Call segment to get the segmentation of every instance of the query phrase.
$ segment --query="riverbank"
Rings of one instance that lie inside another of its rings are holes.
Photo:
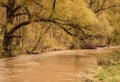
[[[120,53],[119,49],[110,54],[103,57],[98,61],[99,63],[99,65],[101,65],[103,69],[103,70],[100,71],[96,76],[96,77],[99,81],[100,82],[120,82],[120,76],[119,78],[120,74]]]

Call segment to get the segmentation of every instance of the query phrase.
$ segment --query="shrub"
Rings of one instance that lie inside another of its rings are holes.
[[[104,57],[98,59],[97,64],[100,65],[107,67],[113,65],[120,63],[120,49],[119,49],[117,50],[116,50],[113,52],[109,54],[104,56]]]

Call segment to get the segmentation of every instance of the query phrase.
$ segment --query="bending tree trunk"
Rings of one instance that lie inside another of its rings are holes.
[[[13,39],[12,34],[10,34],[6,32],[5,31],[4,37],[3,44],[2,42],[3,50],[2,56],[5,57],[12,57],[13,56],[12,49],[12,43]]]

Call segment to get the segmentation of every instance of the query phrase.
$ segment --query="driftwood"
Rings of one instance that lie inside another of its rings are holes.
[[[38,52],[26,50],[26,53],[29,54],[40,54]]]

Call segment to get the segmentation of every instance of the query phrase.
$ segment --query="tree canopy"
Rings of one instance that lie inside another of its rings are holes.
[[[0,21],[0,29],[1,33],[0,38],[1,42],[1,46],[3,50],[2,52],[8,52],[5,54],[12,54],[15,50],[17,53],[19,49],[20,52],[29,52],[29,50],[34,50],[37,48],[38,50],[46,48],[56,48],[65,49],[72,48],[74,44],[74,48],[80,48],[81,43],[83,43],[82,41],[88,40],[92,42],[95,46],[103,46],[113,44],[119,44],[119,40],[120,38],[119,34],[120,28],[119,30],[120,18],[120,10],[119,5],[120,7],[120,1],[118,0],[113,0],[115,1],[109,0],[5,0],[7,1],[0,0],[0,11],[1,9],[0,16],[1,20]],[[49,40],[48,44],[44,41]]]

